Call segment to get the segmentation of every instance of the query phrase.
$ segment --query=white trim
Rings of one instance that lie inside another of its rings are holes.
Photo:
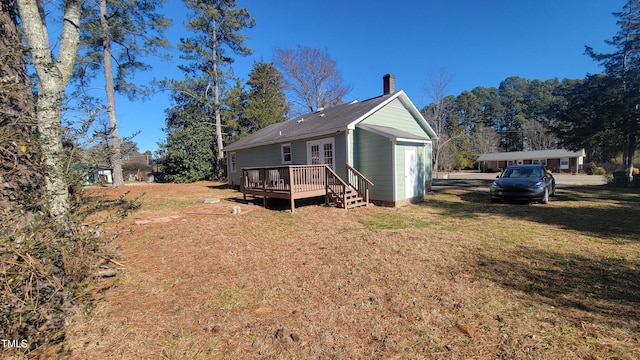
[[[281,145],[281,163],[286,165],[287,164],[291,164],[292,162],[292,148],[291,143],[284,143],[282,144]],[[287,147],[289,148],[289,154],[290,160],[288,161],[285,160],[284,155],[284,148]]]
[[[387,138],[392,141],[396,141],[414,143],[420,143],[424,144],[432,141],[429,139],[415,139],[398,137],[391,134],[385,132],[373,126],[365,124],[362,124],[357,127],[359,128],[368,131],[383,137]]]
[[[422,124],[427,130],[427,134],[433,139],[437,138],[437,134],[435,132],[424,118],[420,112],[411,101],[403,90],[399,90],[392,96],[388,99],[360,117],[347,125],[347,129],[354,130],[357,124],[361,122],[368,117],[377,111],[391,102],[398,98],[404,106],[408,107],[409,112],[416,118],[420,120]]]
[[[398,198],[397,190],[397,170],[396,165],[397,161],[396,156],[396,143],[393,139],[392,142],[392,175],[393,197],[393,202],[396,202]]]
[[[423,144],[430,143],[432,142],[429,140],[424,140],[410,139],[400,138],[396,138],[396,141],[400,142],[417,143]]]
[[[229,155],[229,171],[232,173],[237,173],[237,157],[236,152],[230,152]]]
[[[350,135],[351,130],[347,129],[345,132],[345,141],[346,157],[346,161],[347,165],[353,166],[353,162],[351,150],[350,145],[350,138],[349,133]]]
[[[415,147],[404,147],[404,184],[404,199],[413,199],[418,195],[415,193],[416,189],[415,186],[420,186],[417,182],[418,175],[420,171],[417,166],[419,162],[418,159],[418,149]],[[411,169],[414,164],[410,162],[408,165],[408,153],[412,153],[415,155],[415,173],[412,174],[410,171],[407,177],[407,171]],[[410,179],[410,183],[414,185],[414,188],[407,188],[408,178]],[[413,176],[413,178],[410,177]]]
[[[319,149],[321,158],[326,165],[326,161],[324,157],[324,149],[323,145],[330,143],[332,146],[332,167],[335,171],[336,164],[335,159],[336,148],[335,147],[335,141],[334,137],[330,137],[332,138],[327,138],[312,140],[306,142],[307,154],[307,164],[312,165],[311,148],[312,145],[319,145]]]

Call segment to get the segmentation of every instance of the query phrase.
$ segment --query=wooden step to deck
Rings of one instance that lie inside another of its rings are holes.
[[[336,205],[336,206],[348,209],[350,209],[368,205],[368,203],[364,201],[363,197],[358,196],[357,191],[349,189],[346,196],[346,204],[343,204],[343,197],[341,193],[335,194],[335,196],[332,196],[332,199]]]

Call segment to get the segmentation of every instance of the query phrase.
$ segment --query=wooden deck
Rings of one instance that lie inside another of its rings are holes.
[[[348,182],[342,179],[327,165],[292,165],[288,166],[242,168],[242,177],[241,188],[245,201],[247,195],[263,198],[263,203],[266,208],[267,198],[276,198],[289,199],[292,213],[295,211],[295,200],[298,199],[325,196],[326,203],[333,203],[346,209],[369,204],[369,192],[368,187],[373,184],[355,169],[347,165],[349,177],[352,181]]]

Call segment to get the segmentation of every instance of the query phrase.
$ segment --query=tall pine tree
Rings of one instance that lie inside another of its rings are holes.
[[[254,62],[253,68],[249,75],[248,85],[247,104],[245,111],[246,124],[245,130],[248,134],[259,130],[269,125],[286,120],[286,115],[289,108],[284,93],[283,76],[272,63],[267,63],[263,61]]]
[[[165,142],[161,144],[158,156],[158,163],[165,175],[166,181],[184,183],[207,179],[211,176],[213,170],[211,159],[215,157],[213,145],[214,133],[211,123],[205,120],[212,118],[214,113],[211,107],[202,106],[202,102],[192,97],[192,93],[205,93],[209,84],[202,79],[195,79],[189,78],[179,83],[183,91],[174,91],[172,97],[174,104],[172,108],[166,110],[166,126],[164,130],[167,136]]]
[[[179,47],[182,53],[181,58],[187,61],[187,65],[179,66],[186,76],[206,82],[207,86],[198,93],[190,93],[191,97],[200,102],[202,106],[212,109],[214,115],[215,137],[215,157],[212,167],[214,178],[222,178],[224,174],[223,131],[221,108],[221,85],[225,79],[223,69],[231,64],[234,60],[229,53],[241,56],[251,55],[252,51],[244,43],[247,37],[240,32],[244,29],[253,27],[256,23],[246,8],[236,8],[236,0],[183,0],[190,11],[189,20],[186,25],[188,29],[192,31],[192,36],[181,40]],[[196,89],[182,86],[174,81],[173,91],[189,92]]]
[[[150,66],[141,61],[144,56],[161,54],[163,49],[168,48],[168,42],[163,33],[170,26],[171,21],[158,13],[157,8],[165,1],[99,0],[97,4],[86,2],[83,8],[81,52],[82,56],[76,67],[76,77],[83,86],[101,70],[104,76],[105,91],[107,100],[106,109],[109,121],[109,163],[113,170],[113,186],[121,186],[124,182],[122,170],[120,141],[117,123],[115,93],[119,92],[133,99],[146,92],[146,88],[135,84],[129,81],[137,71],[150,70]]]
[[[606,107],[599,110],[609,114],[607,129],[620,131],[620,135],[622,155],[622,164],[627,177],[631,182],[632,174],[634,153],[638,145],[638,138],[640,134],[640,0],[629,0],[624,6],[622,11],[613,14],[617,19],[619,30],[615,36],[604,42],[615,50],[609,53],[597,53],[590,47],[586,47],[586,53],[593,59],[601,64],[604,68],[604,72],[609,78],[608,82],[611,89],[602,93],[610,95],[600,100],[601,104]],[[573,119],[574,122],[581,119]]]

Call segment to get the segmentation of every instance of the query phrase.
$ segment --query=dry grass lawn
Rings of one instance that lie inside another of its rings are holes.
[[[548,205],[490,204],[485,183],[440,189],[428,195],[425,203],[397,208],[369,207],[350,211],[317,205],[300,206],[294,215],[282,210],[287,206],[274,200],[268,209],[243,203],[241,194],[215,183],[203,182],[185,185],[169,184],[130,185],[120,189],[92,188],[88,194],[113,197],[130,190],[129,198],[144,191],[143,205],[118,225],[116,242],[123,256],[117,260],[127,267],[116,278],[102,280],[93,292],[94,302],[70,320],[67,339],[57,356],[75,359],[470,359],[639,359],[640,351],[640,193],[617,192],[607,187],[564,187]],[[202,198],[221,198],[220,204],[204,204]],[[231,215],[232,206],[242,206],[241,215]]]

